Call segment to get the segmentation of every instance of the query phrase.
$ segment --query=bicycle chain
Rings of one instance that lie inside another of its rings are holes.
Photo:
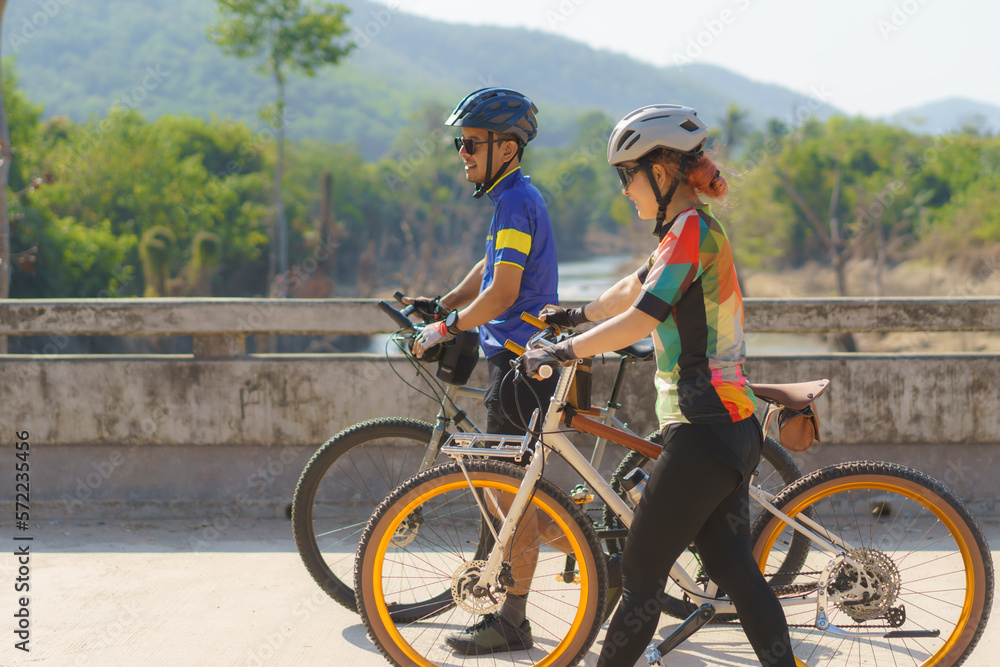
[[[782,586],[773,587],[772,589],[777,597],[794,597],[800,595],[807,594],[814,591],[818,588],[818,583],[811,583],[807,584],[790,584]],[[798,576],[821,575],[822,571],[798,571],[794,572],[777,572],[770,576],[788,575],[794,577]]]

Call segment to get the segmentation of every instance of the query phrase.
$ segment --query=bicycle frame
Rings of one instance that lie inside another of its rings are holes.
[[[456,398],[477,398],[481,400],[485,394],[485,389],[448,384],[445,390],[435,422],[430,441],[418,471],[422,471],[432,466],[439,456],[445,430],[449,423],[454,423],[465,432],[480,432],[479,428],[468,416],[466,412],[458,408],[455,402]]]
[[[473,398],[481,401],[485,394],[486,389],[448,384],[445,389],[435,421],[430,441],[418,471],[423,471],[434,464],[442,450],[445,432],[449,424],[454,423],[465,433],[482,433],[478,426],[469,418],[467,413],[456,405],[456,399]],[[597,420],[627,433],[634,434],[616,415],[618,409],[622,407],[618,400],[623,384],[626,367],[636,360],[622,356],[612,389],[605,407],[596,409]],[[589,463],[595,469],[599,468],[603,457],[607,440],[599,436],[595,442]]]
[[[515,437],[484,434],[456,434],[440,450],[455,460],[469,478],[462,459],[469,456],[522,460],[524,456],[531,455],[523,480],[505,516],[497,509],[503,523],[498,533],[487,520],[496,541],[481,575],[480,586],[495,587],[505,558],[504,547],[509,543],[532,496],[550,450],[559,455],[573,468],[620,519],[627,529],[631,526],[633,512],[559,428],[566,407],[565,400],[577,366],[572,364],[563,369],[541,429],[541,453],[536,446],[532,455],[528,452],[535,440],[533,432],[538,420],[538,410],[533,416],[528,435]],[[806,516],[790,517],[778,510],[771,502],[773,495],[751,485],[749,495],[765,509],[802,534],[831,556],[820,582],[825,583],[834,569],[842,563],[862,567],[845,554],[853,547]],[[687,595],[695,609],[708,605],[717,613],[736,613],[735,606],[726,598],[716,598],[717,586],[712,584],[704,592],[688,572],[675,562],[669,575]],[[827,623],[826,596],[822,592],[815,598],[807,596],[778,600],[784,606],[817,605],[817,628],[849,636],[883,636],[883,632],[847,632]],[[500,506],[488,488],[484,494],[491,496],[492,507]],[[480,510],[485,517],[490,515],[480,502]],[[764,424],[770,421],[770,408]]]

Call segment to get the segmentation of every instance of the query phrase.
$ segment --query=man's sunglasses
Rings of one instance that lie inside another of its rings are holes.
[[[462,148],[471,156],[475,154],[476,146],[478,144],[497,143],[503,141],[502,139],[498,139],[479,141],[475,141],[471,138],[455,137],[454,140],[456,151],[461,152]]]
[[[633,179],[635,174],[644,166],[640,164],[634,167],[616,167],[622,185],[622,189],[627,189]]]

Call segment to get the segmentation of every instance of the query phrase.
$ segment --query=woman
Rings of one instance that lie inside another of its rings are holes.
[[[582,308],[566,310],[552,305],[542,310],[542,319],[570,328],[587,321],[607,320],[590,330],[556,346],[526,353],[523,369],[532,374],[540,364],[591,356],[625,347],[653,333],[657,356],[656,405],[662,448],[636,510],[622,558],[623,596],[606,635],[599,665],[635,665],[659,625],[659,602],[670,566],[693,541],[707,571],[736,604],[743,629],[763,665],[794,665],[784,613],[752,557],[749,535],[748,485],[760,456],[762,436],[754,411],[754,398],[742,369],[745,353],[742,326],[742,301],[728,238],[701,197],[720,198],[729,190],[715,163],[703,153],[708,130],[692,108],[654,104],[629,113],[614,128],[608,146],[608,162],[618,170],[624,194],[632,200],[641,219],[655,219],[659,244],[645,265]]]

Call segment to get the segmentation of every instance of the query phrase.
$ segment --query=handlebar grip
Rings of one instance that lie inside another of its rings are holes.
[[[391,318],[393,319],[400,328],[413,329],[413,323],[401,312],[397,310],[390,304],[384,300],[380,300],[377,305],[382,310]]]
[[[547,323],[530,314],[529,312],[525,311],[520,316],[521,320],[526,322],[530,324],[540,330],[543,330],[553,325]]]
[[[537,372],[540,377],[544,379],[550,378],[553,374],[553,370],[551,366],[547,365],[543,365],[539,367]]]
[[[520,345],[513,341],[509,339],[505,341],[504,346],[505,348],[521,357],[525,353],[526,349]]]
[[[394,292],[393,297],[395,299],[401,303],[404,303],[403,299],[405,296],[405,294],[398,290]]]

